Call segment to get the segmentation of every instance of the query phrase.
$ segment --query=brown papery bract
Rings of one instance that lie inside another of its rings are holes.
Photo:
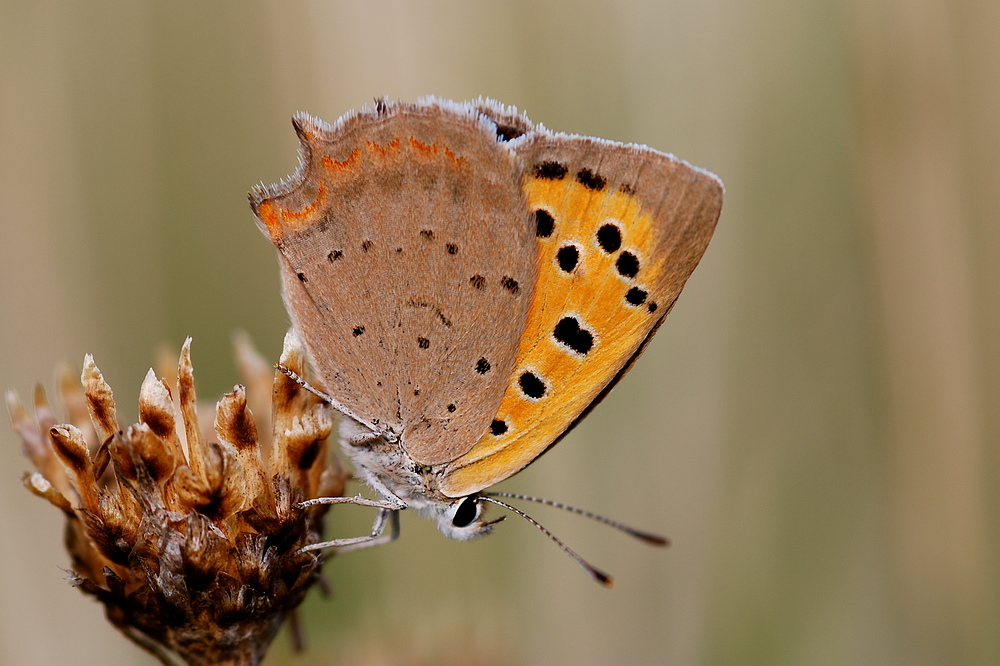
[[[35,391],[33,415],[12,392],[7,395],[11,419],[37,472],[24,474],[25,487],[62,510],[67,520],[65,542],[72,559],[71,583],[103,602],[108,619],[131,639],[167,664],[258,664],[282,622],[319,578],[322,556],[300,548],[320,541],[326,505],[299,509],[300,500],[343,495],[345,475],[337,460],[326,452],[334,421],[330,407],[264,362],[245,338],[237,338],[237,356],[247,387],[259,394],[271,386],[271,402],[238,385],[217,403],[211,428],[199,427],[189,340],[183,346],[173,388],[150,370],[139,392],[139,423],[120,427],[113,394],[90,355],[86,356],[80,385],[63,373],[58,390],[68,421],[59,425],[40,387]],[[305,349],[292,332],[286,338],[281,363],[305,377]],[[261,415],[255,418],[248,404],[256,406]]]

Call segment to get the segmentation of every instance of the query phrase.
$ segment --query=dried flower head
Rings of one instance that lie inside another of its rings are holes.
[[[139,423],[121,428],[112,393],[90,355],[85,358],[81,387],[64,376],[58,387],[70,422],[58,426],[40,388],[36,390],[34,418],[12,393],[7,395],[12,421],[37,472],[24,475],[25,486],[63,511],[67,519],[65,541],[72,559],[71,583],[103,602],[109,621],[166,664],[257,664],[286,616],[299,604],[319,575],[322,557],[299,549],[320,540],[324,507],[297,508],[302,499],[343,494],[345,476],[335,458],[328,462],[326,441],[334,425],[331,409],[280,372],[274,373],[245,340],[237,342],[238,357],[258,418],[250,412],[246,387],[239,385],[217,403],[214,422],[207,431],[199,427],[189,338],[180,355],[175,392],[150,369],[139,395]],[[305,352],[292,332],[286,338],[281,362],[302,375],[306,370]],[[270,438],[258,436],[273,418]],[[264,394],[272,383],[270,405]]]

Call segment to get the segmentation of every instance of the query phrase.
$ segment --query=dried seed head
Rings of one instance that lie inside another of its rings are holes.
[[[251,395],[240,385],[217,403],[214,422],[206,433],[199,425],[188,339],[182,350],[174,390],[150,371],[141,387],[139,399],[140,423],[119,427],[113,394],[90,355],[85,358],[81,386],[63,378],[58,385],[69,423],[58,425],[40,388],[36,391],[33,417],[12,392],[7,397],[12,421],[37,472],[24,475],[25,486],[63,511],[67,518],[66,543],[72,559],[71,583],[101,600],[111,623],[166,664],[257,664],[286,616],[296,608],[318,576],[323,557],[300,548],[320,540],[325,505],[301,510],[295,504],[307,498],[342,495],[346,476],[336,459],[328,460],[326,441],[334,425],[331,409],[261,359],[244,337],[237,340],[237,356]],[[300,374],[306,373],[305,351],[294,333],[288,333],[281,362]],[[259,394],[271,387],[271,403]],[[256,418],[247,404],[258,406]]]

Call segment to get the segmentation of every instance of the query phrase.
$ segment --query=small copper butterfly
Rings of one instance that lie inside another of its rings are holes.
[[[434,520],[446,536],[465,540],[491,531],[493,523],[483,520],[483,500],[505,505],[481,492],[529,465],[577,424],[627,372],[665,318],[708,245],[721,209],[724,188],[716,176],[649,147],[552,132],[490,99],[463,104],[426,97],[412,104],[381,102],[328,124],[301,113],[292,120],[301,143],[298,170],[285,182],[251,191],[250,199],[260,227],[279,250],[284,301],[316,371],[326,399],[345,416],[340,429],[341,445],[362,478],[385,499],[339,498],[383,508],[372,536],[329,542],[337,546],[378,540],[388,516],[409,507]]]

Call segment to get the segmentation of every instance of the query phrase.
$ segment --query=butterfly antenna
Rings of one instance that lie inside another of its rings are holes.
[[[609,526],[652,545],[663,546],[670,546],[670,541],[664,537],[636,529],[617,521],[595,513],[559,502],[537,497],[505,492],[491,492],[480,495],[484,497],[501,497],[534,502],[581,515]]]
[[[613,586],[613,580],[611,576],[599,570],[590,564],[537,521],[524,512],[490,495],[479,495],[480,499],[496,504],[522,517],[541,531],[547,536],[585,571],[598,582],[608,587]]]

